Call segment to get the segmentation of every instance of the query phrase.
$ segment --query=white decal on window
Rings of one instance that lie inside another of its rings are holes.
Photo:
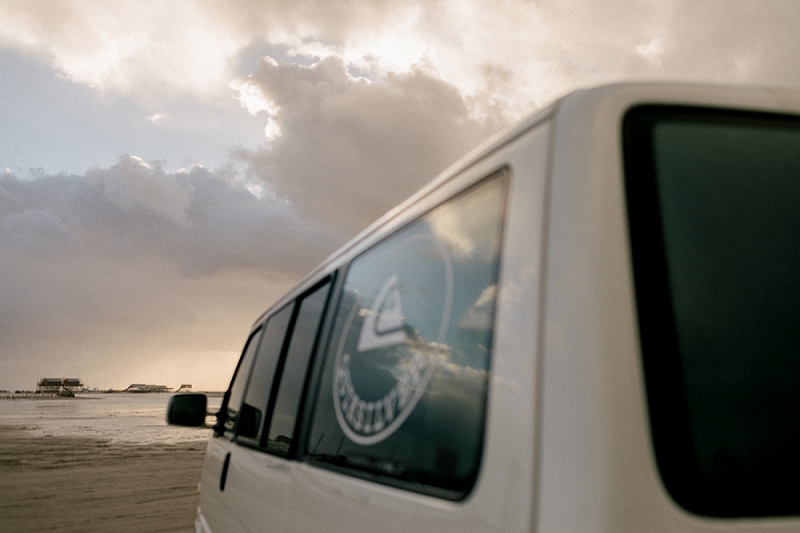
[[[358,283],[351,290],[355,300],[348,314],[337,346],[332,387],[335,414],[340,428],[349,439],[363,446],[376,444],[388,438],[407,420],[424,394],[446,346],[445,341],[451,318],[454,288],[453,262],[449,250],[437,239],[429,235],[415,235],[401,241],[376,265],[371,274],[356,279]],[[417,258],[413,261],[399,261],[398,258]]]
[[[399,281],[397,275],[392,275],[382,287],[371,309],[365,313],[359,337],[357,348],[359,352],[382,348],[406,342],[408,337],[404,329],[405,323],[402,306],[402,300],[399,288]]]

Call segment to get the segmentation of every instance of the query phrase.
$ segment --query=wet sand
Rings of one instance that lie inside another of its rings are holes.
[[[111,445],[104,441],[85,438],[53,437],[37,437],[19,427],[0,426],[0,533],[57,532],[69,533],[106,532],[135,532],[192,533],[198,498],[198,487],[206,443],[149,446],[131,445]]]

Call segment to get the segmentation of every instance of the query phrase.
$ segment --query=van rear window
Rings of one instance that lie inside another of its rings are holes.
[[[626,182],[639,324],[654,447],[662,479],[673,498],[688,511],[709,516],[759,516],[800,514],[800,356],[800,119],[795,117],[694,108],[643,106],[628,111],[623,124]]]

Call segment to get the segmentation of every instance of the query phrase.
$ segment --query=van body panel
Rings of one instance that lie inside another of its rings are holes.
[[[242,531],[241,527],[231,514],[231,503],[225,491],[220,489],[224,467],[227,460],[230,466],[230,455],[238,451],[236,445],[228,439],[223,437],[212,437],[208,446],[201,479],[201,489],[198,508],[209,510],[208,518],[203,527],[211,531]]]
[[[561,102],[556,114],[547,247],[543,365],[543,382],[538,531],[596,531],[625,530],[612,506],[629,482],[638,485],[629,498],[644,490],[654,494],[650,482],[657,480],[653,469],[643,471],[634,459],[648,456],[644,395],[639,386],[641,375],[634,322],[631,275],[629,263],[617,115],[597,113],[596,102],[585,102],[586,92]],[[637,505],[632,505],[624,513],[625,520],[635,522]]]
[[[639,105],[696,106],[800,115],[800,91],[646,83],[613,85],[573,93],[476,148],[415,195],[385,215],[324,262],[257,320],[254,330],[328,274],[338,274],[312,365],[300,435],[308,439],[314,403],[331,388],[319,380],[332,337],[333,317],[350,263],[427,213],[502,169],[507,175],[498,278],[494,303],[491,353],[480,465],[474,484],[462,498],[448,498],[430,490],[315,462],[302,441],[297,456],[282,458],[219,436],[211,439],[204,468],[196,529],[214,531],[379,531],[632,532],[800,531],[800,519],[795,517],[719,518],[690,513],[674,500],[663,483],[653,446],[638,319],[627,202],[622,120],[628,110]],[[218,490],[226,456],[229,462],[225,490]]]
[[[695,516],[676,505],[663,486],[653,455],[637,325],[624,184],[621,121],[627,109],[642,104],[691,105],[773,112],[799,112],[800,100],[796,92],[647,84],[608,87],[569,96],[560,102],[554,121],[553,166],[548,228],[543,365],[543,410],[537,531],[698,531],[733,530],[798,531],[798,521],[784,518],[724,519]]]
[[[296,465],[282,458],[244,447],[239,447],[231,456],[231,463],[228,475],[229,480],[225,490],[231,514],[242,526],[242,531],[257,531],[277,517],[286,517],[289,510],[292,485],[291,471]]]

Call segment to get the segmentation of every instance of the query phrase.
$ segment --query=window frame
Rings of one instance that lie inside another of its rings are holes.
[[[336,277],[334,272],[322,278],[293,300],[294,310],[284,340],[280,357],[271,387],[268,404],[266,409],[259,447],[272,455],[287,458],[295,458],[300,447],[300,429],[303,425],[305,409],[309,388],[308,388],[320,344],[321,332],[326,320],[329,309]],[[302,304],[306,299],[314,294],[326,285],[330,285],[316,327],[311,347],[311,351],[300,388],[300,399],[297,409],[293,433],[292,442],[286,454],[276,453],[268,447],[269,432],[280,387],[283,382],[287,356],[290,350]]]
[[[232,389],[240,372],[243,372],[242,366],[251,343],[255,342],[255,347],[256,353],[250,366],[254,363],[260,345],[260,341],[263,334],[263,322],[260,322],[250,333],[241,352],[226,392],[224,393],[222,402],[216,416],[217,420],[214,426],[214,437],[223,437],[234,442],[236,434],[236,427],[238,424],[238,415],[241,409],[241,404],[243,403],[250,377],[250,369],[247,370],[248,374],[244,376],[245,382],[241,400],[236,413],[237,419],[229,430],[225,425],[230,417],[228,410],[229,408]]]
[[[306,423],[306,405],[308,404],[309,384],[317,363],[317,352],[329,312],[330,303],[337,279],[336,272],[332,272],[315,281],[310,287],[297,296],[285,302],[261,319],[249,338],[248,342],[260,331],[261,335],[258,341],[256,356],[252,362],[255,366],[264,339],[264,335],[271,319],[291,306],[291,314],[282,338],[280,351],[264,409],[264,413],[259,425],[259,434],[258,439],[238,434],[238,421],[232,432],[231,440],[241,446],[257,450],[281,458],[298,460],[298,451],[303,433],[302,429]],[[300,393],[301,398],[296,417],[293,442],[286,455],[272,452],[267,445],[268,434],[278,393],[283,377],[286,359],[294,333],[297,319],[303,300],[327,284],[331,284],[318,322],[314,340]],[[253,366],[251,366],[242,400],[244,402],[251,384]]]
[[[261,336],[254,361],[251,367],[242,401],[243,406],[253,383],[253,377],[252,373],[258,361],[270,322],[277,316],[291,308],[288,320],[283,332],[272,378],[267,395],[267,402],[263,409],[263,414],[258,424],[256,437],[239,434],[239,420],[235,428],[233,441],[243,446],[262,449],[262,441],[265,429],[271,418],[270,410],[274,386],[281,370],[281,363],[286,353],[288,345],[287,341],[292,332],[297,310],[297,298],[282,305],[264,319],[261,323]]]

